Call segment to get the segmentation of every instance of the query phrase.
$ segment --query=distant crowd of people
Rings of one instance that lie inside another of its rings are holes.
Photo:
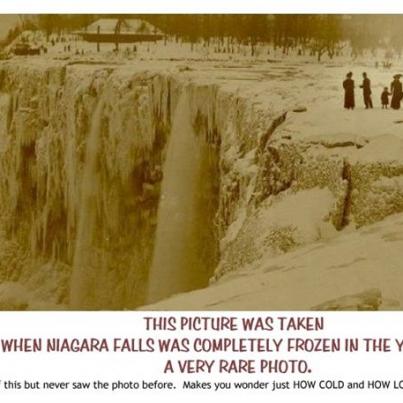
[[[391,96],[390,107],[397,110],[400,109],[403,96],[402,82],[400,80],[402,74],[396,74],[393,78],[390,88],[386,87],[385,86],[381,94],[381,99],[382,109],[387,109],[389,105],[389,98]],[[346,78],[343,82],[343,87],[345,92],[344,103],[344,107],[351,110],[355,108],[355,96],[354,92],[355,86],[354,80],[352,79],[353,73],[349,72],[346,76]],[[360,87],[363,91],[363,98],[366,110],[373,108],[372,98],[371,83],[366,72],[362,73],[363,79],[362,83]]]

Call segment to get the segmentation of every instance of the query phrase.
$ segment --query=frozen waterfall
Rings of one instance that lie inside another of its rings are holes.
[[[148,302],[153,302],[177,293],[203,287],[208,284],[208,278],[211,273],[210,260],[214,254],[209,245],[214,237],[209,218],[213,210],[211,202],[211,184],[214,179],[210,177],[209,168],[213,163],[210,148],[203,139],[197,136],[192,126],[190,108],[190,100],[185,88],[180,95],[175,112],[164,166],[153,258],[149,274]]]
[[[81,187],[81,200],[78,221],[78,231],[76,240],[70,291],[70,304],[73,309],[83,309],[91,307],[90,303],[91,295],[95,290],[95,286],[96,277],[101,275],[101,267],[97,270],[91,269],[91,251],[93,244],[93,237],[96,231],[96,216],[97,202],[99,191],[99,177],[97,168],[99,153],[99,145],[102,127],[102,116],[104,105],[101,97],[96,106],[92,118],[89,136],[86,146],[85,161],[83,172],[83,177]]]

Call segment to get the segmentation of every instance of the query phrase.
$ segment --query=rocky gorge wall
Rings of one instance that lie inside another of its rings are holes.
[[[7,309],[132,309],[154,299],[165,298],[171,294],[204,287],[228,273],[257,264],[264,252],[277,256],[305,244],[332,237],[339,232],[371,223],[403,209],[402,166],[399,161],[384,161],[360,158],[370,143],[313,142],[282,134],[281,128],[291,111],[273,111],[217,83],[200,80],[191,72],[143,70],[126,66],[53,62],[46,66],[12,61],[0,64],[0,237],[0,307]],[[188,134],[194,139],[188,144],[197,156],[197,163],[183,157],[187,149],[170,151],[170,141],[180,147]],[[167,233],[175,206],[185,209],[194,206],[178,221],[174,232]],[[166,261],[183,268],[163,278],[170,265]],[[170,237],[173,245],[162,252],[164,235]],[[164,199],[178,204],[163,211]],[[187,276],[197,266],[198,274]],[[190,258],[187,251],[190,244],[193,251]],[[183,217],[192,218],[185,226]]]

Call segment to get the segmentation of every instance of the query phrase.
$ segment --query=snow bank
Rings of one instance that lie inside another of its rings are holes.
[[[403,299],[401,288],[402,277],[401,262],[401,242],[403,238],[403,213],[390,217],[379,223],[373,224],[354,232],[339,235],[325,242],[319,241],[274,258],[270,255],[263,258],[259,269],[252,271],[241,271],[235,272],[225,280],[204,289],[180,295],[145,308],[159,310],[307,310],[315,309],[344,310],[381,310],[402,309]]]

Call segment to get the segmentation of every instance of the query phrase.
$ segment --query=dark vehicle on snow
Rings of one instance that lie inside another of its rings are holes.
[[[16,44],[13,50],[13,53],[16,55],[39,55],[40,53],[40,49],[35,47],[31,47],[29,44],[23,43],[20,43]]]

